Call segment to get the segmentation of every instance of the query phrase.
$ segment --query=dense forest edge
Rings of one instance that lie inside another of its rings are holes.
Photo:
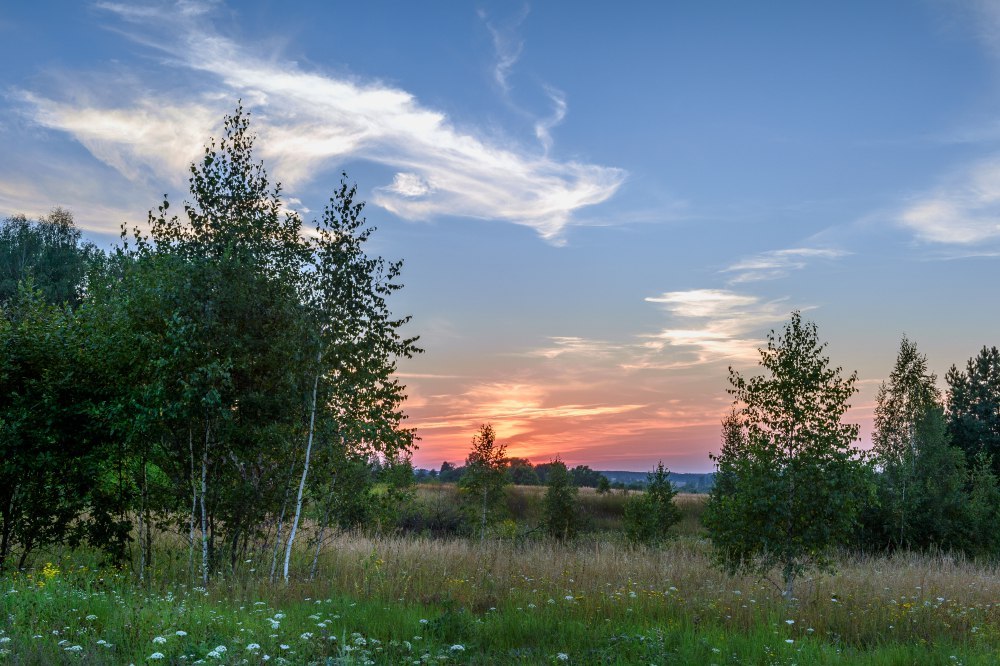
[[[676,474],[661,463],[648,472],[601,471],[509,456],[496,423],[480,425],[463,465],[446,462],[437,470],[414,469],[411,458],[420,436],[405,420],[406,387],[395,374],[399,360],[422,353],[416,322],[391,310],[392,294],[402,288],[403,263],[370,253],[371,226],[345,173],[318,219],[308,224],[287,205],[254,153],[249,114],[239,106],[190,170],[190,196],[176,216],[166,196],[141,228],[123,226],[120,244],[105,252],[84,240],[69,211],[58,209],[38,220],[16,215],[0,222],[0,575],[5,590],[0,597],[0,663],[125,663],[142,660],[309,663],[649,663],[835,663],[995,662],[1000,646],[1000,350],[987,346],[945,375],[944,393],[915,342],[905,336],[877,397],[871,451],[857,448],[859,425],[843,421],[859,378],[830,363],[816,325],[793,311],[785,325],[769,334],[753,372],[730,369],[731,412],[722,419],[714,474]],[[244,623],[262,631],[247,637]]]

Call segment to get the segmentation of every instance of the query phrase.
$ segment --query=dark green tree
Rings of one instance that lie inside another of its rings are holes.
[[[465,473],[459,482],[459,486],[469,499],[470,506],[474,508],[479,517],[481,540],[485,539],[486,531],[489,519],[503,495],[503,488],[508,482],[506,474],[506,445],[496,441],[496,433],[491,424],[483,424],[472,440],[472,449],[466,460]]]
[[[603,475],[601,475],[596,488],[596,492],[599,494],[606,494],[610,493],[611,489],[611,485],[607,477]]]
[[[993,463],[988,454],[981,452],[974,459],[969,478],[969,492],[967,510],[967,523],[968,535],[965,541],[967,551],[976,556],[996,556],[1000,551],[1000,532],[997,528],[1000,523],[1000,485],[993,471]]]
[[[17,296],[18,283],[31,276],[34,288],[41,291],[46,302],[57,305],[68,304],[73,307],[80,303],[85,293],[88,272],[94,267],[100,265],[103,255],[93,244],[82,241],[80,231],[75,227],[72,216],[68,211],[57,207],[51,214],[36,221],[21,215],[5,219],[0,225],[0,305]]]
[[[516,485],[539,485],[540,483],[538,476],[533,466],[528,459],[514,457],[507,460],[507,475],[511,484]]]
[[[647,484],[643,493],[630,498],[625,505],[624,518],[625,533],[628,539],[634,542],[654,545],[662,542],[668,538],[670,530],[681,518],[681,513],[674,500],[677,493],[669,479],[669,471],[660,461],[655,470],[647,474]]]
[[[964,372],[952,366],[946,375],[948,406],[948,428],[953,444],[964,450],[970,463],[981,451],[987,453],[993,461],[995,474],[1000,475],[1000,351],[997,347],[983,348],[979,354],[968,361]]]
[[[0,308],[0,433],[0,572],[12,564],[21,569],[36,549],[52,544],[75,543],[88,535],[88,528],[108,527],[106,502],[88,513],[108,457],[108,431],[98,417],[101,401],[100,382],[95,380],[104,359],[97,354],[100,338],[67,307],[48,304],[29,278],[19,284],[17,295]],[[109,539],[102,546],[121,546],[120,533],[110,528],[99,535]]]
[[[857,439],[858,425],[841,423],[855,389],[856,373],[843,379],[840,368],[830,368],[814,324],[803,322],[799,313],[795,311],[780,335],[770,332],[766,349],[760,349],[762,374],[748,378],[730,368],[731,395],[735,396],[734,413],[723,422],[723,444],[719,454],[712,457],[717,465],[716,481],[704,517],[718,562],[730,571],[751,571],[763,575],[777,567],[781,573],[783,597],[793,599],[795,579],[807,568],[830,566],[830,551],[851,533],[865,495],[862,466],[855,458],[851,443]]]
[[[579,525],[579,520],[577,508],[577,498],[578,490],[565,464],[559,458],[548,464],[547,486],[544,498],[544,524],[550,536],[565,542],[575,536]]]
[[[947,458],[947,442],[928,420],[935,418],[930,412],[940,408],[940,393],[935,385],[936,376],[928,370],[926,356],[919,354],[915,344],[903,336],[895,365],[887,381],[880,384],[874,413],[873,448],[874,461],[880,472],[877,476],[877,494],[878,512],[888,537],[897,547],[912,546],[927,533],[916,526],[924,512],[921,507],[928,489],[928,479],[921,478],[919,471],[929,471],[925,460]],[[965,474],[962,470],[957,472],[959,478]],[[946,471],[954,471],[948,463]],[[945,470],[933,471],[936,476]]]

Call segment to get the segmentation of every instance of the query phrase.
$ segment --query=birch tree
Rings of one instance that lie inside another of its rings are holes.
[[[841,422],[851,396],[855,393],[856,373],[842,377],[840,368],[831,368],[814,324],[804,322],[796,311],[781,333],[770,332],[766,348],[759,350],[762,375],[746,377],[730,367],[730,394],[734,396],[734,411],[723,425],[724,442],[719,454],[712,457],[719,471],[704,515],[718,564],[731,571],[749,570],[763,575],[777,567],[780,573],[782,597],[793,600],[795,581],[805,570],[830,566],[830,549],[845,540],[853,528],[864,494],[861,463],[855,459],[852,443],[857,439],[858,425]]]

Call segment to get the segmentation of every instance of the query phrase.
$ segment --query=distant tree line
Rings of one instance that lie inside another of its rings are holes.
[[[222,139],[211,142],[190,170],[190,197],[178,218],[166,199],[148,216],[148,232],[123,229],[121,243],[107,254],[82,241],[70,214],[60,209],[43,219],[7,218],[0,228],[0,570],[24,566],[34,551],[51,544],[89,543],[105,550],[111,559],[135,561],[141,579],[152,564],[152,529],[173,529],[187,538],[191,577],[207,585],[211,571],[241,566],[245,559],[269,562],[271,575],[288,575],[289,556],[307,516],[314,522],[310,545],[318,553],[333,526],[378,521],[379,509],[404,500],[413,475],[408,456],[415,440],[402,411],[405,390],[394,375],[396,360],[419,352],[415,338],[401,334],[408,318],[394,316],[387,300],[400,286],[401,262],[388,262],[365,249],[374,228],[366,224],[354,187],[341,180],[319,220],[308,227],[289,209],[255,157],[248,117],[240,107],[225,119]]]
[[[515,485],[542,486],[547,484],[555,462],[532,464],[527,458],[508,457],[503,459],[503,473],[508,483]],[[445,483],[459,483],[470,470],[468,465],[457,466],[445,460],[439,470],[419,469],[415,471],[415,480],[422,482],[439,481]],[[568,469],[572,482],[578,487],[598,488],[606,478],[600,471],[596,471],[585,465],[578,465]],[[642,484],[634,484],[634,488],[639,489]],[[624,483],[616,487],[624,487]]]

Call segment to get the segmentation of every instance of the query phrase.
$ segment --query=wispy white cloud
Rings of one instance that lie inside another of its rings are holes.
[[[786,277],[791,271],[804,269],[807,265],[809,259],[834,259],[842,257],[850,253],[835,249],[813,248],[802,247],[785,249],[761,253],[741,260],[722,270],[722,273],[735,273],[728,283],[734,284],[775,279]]]
[[[658,332],[642,336],[646,341],[643,345],[650,354],[636,361],[636,368],[671,368],[713,363],[737,361],[751,361],[757,358],[762,339],[751,334],[772,326],[787,318],[789,310],[783,300],[763,301],[758,296],[717,289],[695,289],[684,291],[666,292],[660,296],[647,298],[646,301],[661,305],[677,326],[665,327]]]
[[[514,17],[509,26],[501,28],[491,21],[484,10],[479,10],[479,16],[486,26],[491,35],[496,55],[496,59],[493,71],[494,80],[504,93],[509,93],[511,87],[509,81],[509,75],[514,66],[520,58],[523,51],[524,44],[516,35],[516,29],[524,20],[530,11],[530,7],[526,3]]]
[[[547,155],[553,146],[551,131],[565,120],[568,108],[565,94],[554,86],[542,84],[543,90],[551,105],[551,110],[548,115],[540,117],[514,101],[510,76],[524,49],[524,42],[518,35],[518,30],[530,12],[530,8],[526,3],[518,13],[502,27],[496,25],[483,9],[478,13],[491,35],[496,56],[493,74],[505,102],[513,111],[526,118],[532,120],[536,137]]]
[[[931,242],[956,245],[972,245],[1000,239],[1000,157],[979,162],[949,177],[945,183],[930,193],[915,198],[898,216],[898,223],[916,233],[919,238]]]
[[[549,338],[550,345],[526,352],[528,356],[535,356],[549,359],[553,359],[566,355],[580,354],[592,357],[602,356],[606,358],[622,348],[618,345],[604,341],[588,339],[576,336],[554,336]]]
[[[553,140],[551,136],[551,130],[562,122],[566,116],[568,107],[563,93],[557,89],[547,86],[545,91],[553,105],[553,110],[550,116],[536,121],[535,126],[535,130],[536,136],[542,144],[546,152],[549,152],[553,144]]]
[[[131,179],[162,178],[167,171],[181,176],[227,105],[239,96],[254,108],[261,153],[275,175],[291,190],[310,181],[317,172],[351,159],[368,160],[397,170],[392,182],[373,189],[372,202],[408,220],[449,216],[506,221],[531,227],[546,239],[558,243],[579,209],[608,200],[622,184],[626,172],[616,168],[550,158],[473,128],[459,127],[444,114],[422,105],[411,93],[378,81],[360,81],[322,71],[306,71],[294,62],[260,56],[258,52],[211,29],[211,4],[191,1],[167,5],[136,6],[106,2],[99,6],[127,23],[127,35],[149,48],[165,54],[164,64],[189,77],[182,90],[141,90],[123,99],[123,90],[111,88],[99,98],[66,91],[48,97],[37,92],[23,92],[20,99],[37,124],[69,133],[97,157]],[[513,50],[506,61],[511,67],[516,60]],[[540,134],[547,137],[551,119]]]

